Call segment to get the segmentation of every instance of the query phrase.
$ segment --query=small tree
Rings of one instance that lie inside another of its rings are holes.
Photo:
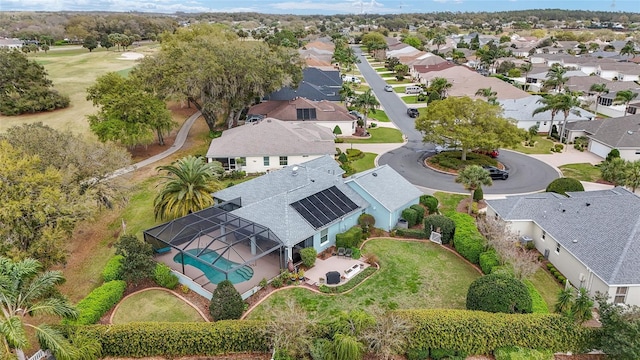
[[[92,36],[88,36],[84,41],[83,43],[83,47],[88,49],[91,52],[96,48],[98,47],[98,43],[97,39]]]
[[[333,130],[333,134],[337,136],[337,135],[341,135],[342,133],[341,128],[337,125],[336,125]]]
[[[375,219],[372,215],[368,214],[361,214],[358,218],[358,223],[364,232],[368,232],[374,227],[375,223]]]
[[[521,281],[508,274],[500,273],[493,273],[481,277],[474,281],[470,286],[467,295],[466,306],[468,310],[477,310],[498,313],[532,313],[532,299],[525,284]]]
[[[301,250],[300,249],[300,253],[303,265],[309,268],[313,267],[315,263],[317,255],[317,252],[315,248],[311,247],[308,247]]]
[[[621,158],[614,158],[609,161],[606,161],[601,164],[600,168],[603,179],[614,184],[616,186],[620,186],[625,184],[626,178],[627,165],[625,160]]]
[[[153,250],[151,245],[138,239],[135,235],[123,235],[115,245],[116,249],[116,255],[123,255],[122,266],[122,276],[123,280],[136,284],[144,279],[150,278],[153,274],[155,263],[152,258],[153,254]]]
[[[209,308],[210,313],[214,321],[225,320],[235,320],[240,318],[244,310],[244,303],[240,294],[229,280],[223,280],[222,282],[218,283],[216,288],[213,293]]]
[[[614,159],[615,158],[620,158],[620,152],[619,150],[614,148],[608,153],[606,158],[605,161],[610,161]]]
[[[640,325],[640,307],[623,304],[615,304],[610,302],[606,294],[598,294],[595,299],[597,300],[602,327],[599,333],[597,348],[600,349],[613,359],[624,360],[635,360],[640,358]]]
[[[464,185],[466,189],[470,191],[470,200],[473,200],[473,197],[475,190],[483,185],[487,185],[488,186],[492,185],[492,180],[490,176],[488,171],[477,165],[469,165],[459,172],[457,178],[456,176],[455,182],[460,183]],[[469,202],[468,209],[468,214],[471,214],[471,205],[472,201]]]

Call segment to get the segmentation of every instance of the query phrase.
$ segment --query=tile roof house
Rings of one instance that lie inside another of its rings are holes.
[[[601,63],[595,71],[596,75],[608,80],[616,79],[618,81],[629,81],[634,82],[640,80],[640,65],[630,62],[617,62],[613,63]]]
[[[588,149],[591,152],[605,159],[611,150],[616,149],[620,151],[621,158],[630,161],[640,160],[640,114],[621,117],[571,123],[567,125],[570,140],[578,136],[587,136],[589,140]]]
[[[290,87],[286,87],[265,96],[264,100],[291,100],[298,97],[303,97],[312,100],[317,100],[340,101],[340,96],[339,92],[342,86],[342,80],[339,71],[335,69],[324,69],[313,67],[308,67],[303,70],[303,79],[297,88]]]
[[[640,198],[624,188],[617,187],[610,190],[567,193],[568,197],[553,193],[542,193],[487,200],[487,216],[499,218],[507,222],[512,230],[520,235],[532,238],[536,248],[542,254],[576,287],[584,287],[592,294],[599,292],[608,294],[613,302],[640,305],[640,215]]]
[[[298,122],[302,121],[312,123],[329,128],[333,132],[337,126],[340,130],[338,136],[351,136],[355,131],[357,124],[357,120],[355,116],[349,114],[348,109],[338,103],[326,101],[314,101],[303,98],[297,98],[292,100],[270,101],[266,101],[255,105],[250,108],[247,115],[261,115],[289,122]]]
[[[214,161],[220,161],[226,170],[241,170],[251,173],[259,173],[281,168],[287,165],[298,163],[327,155],[335,155],[335,148],[334,135],[330,129],[312,123],[302,122],[291,123],[270,118],[266,118],[261,121],[248,124],[224,131],[221,137],[212,140],[206,155],[209,162]],[[243,159],[239,163],[238,159]]]
[[[534,110],[543,106],[539,101],[543,97],[536,95],[517,99],[501,99],[499,102],[503,109],[503,117],[515,120],[518,127],[524,129],[528,129],[533,126],[537,125],[539,133],[547,133],[550,131],[551,121],[551,110],[533,115]],[[571,112],[567,118],[567,123],[578,122],[588,121],[596,115],[587,111],[576,107],[574,110],[579,112],[580,116]],[[564,120],[564,114],[557,114],[554,119],[554,125],[559,127]]]
[[[465,96],[474,97],[478,89],[491,87],[493,91],[497,93],[496,97],[499,99],[516,99],[531,96],[528,93],[510,84],[496,78],[483,76],[472,70],[463,66],[455,66],[443,70],[430,72],[421,76],[428,83],[435,78],[445,78],[453,85],[447,92],[447,96]]]

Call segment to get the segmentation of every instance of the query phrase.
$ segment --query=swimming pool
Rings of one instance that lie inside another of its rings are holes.
[[[224,280],[225,280],[225,274],[218,270],[189,256],[184,256],[184,265],[192,266],[202,271],[212,284],[217,284]],[[248,266],[243,266],[228,274],[228,279],[235,284],[246,281],[252,278],[253,274],[253,269]],[[239,264],[221,257],[216,263],[216,266],[222,269],[229,269]],[[210,263],[216,259],[219,255],[214,251],[207,251],[199,257],[203,260]],[[191,249],[186,251],[188,253],[192,255],[199,253],[203,249]],[[177,263],[182,264],[180,252],[172,259]]]

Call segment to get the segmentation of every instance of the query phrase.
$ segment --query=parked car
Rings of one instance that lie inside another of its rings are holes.
[[[384,87],[384,91],[387,92],[393,92],[393,87],[391,85],[387,85]]]
[[[254,123],[255,123],[259,122],[265,118],[265,116],[261,114],[252,114],[248,115],[245,121],[245,124]]]
[[[442,152],[453,151],[460,150],[454,146],[447,144],[444,145],[436,145],[435,150],[436,153],[438,154]]]
[[[343,82],[351,82],[356,84],[360,84],[361,83],[361,79],[359,77],[350,75],[342,75],[342,78]]]
[[[362,120],[364,119],[364,115],[361,113],[355,110],[351,110],[353,111],[349,111],[349,114],[355,116],[358,120]]]
[[[474,152],[475,153],[476,153],[488,156],[492,158],[497,158],[499,155],[499,151],[498,149],[486,150],[480,149],[474,150]]]
[[[407,111],[407,115],[412,118],[415,118],[419,116],[419,112],[417,108],[408,108]]]
[[[507,179],[509,175],[508,171],[499,169],[499,168],[492,166],[483,166],[483,168],[489,172],[491,178],[494,179],[506,180]]]

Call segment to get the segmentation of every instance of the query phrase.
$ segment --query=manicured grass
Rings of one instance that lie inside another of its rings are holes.
[[[533,139],[535,141],[535,145],[533,147],[525,146],[521,144],[517,145],[514,150],[527,154],[550,154],[552,153],[550,149],[554,146],[554,142],[548,139],[544,136],[534,136]]]
[[[396,79],[391,80],[387,80],[385,81],[389,84],[408,84],[412,83],[412,82],[410,78],[405,78],[404,80],[400,81]]]
[[[562,286],[557,282],[553,276],[544,270],[545,269],[540,268],[534,275],[529,278],[531,282],[535,287],[547,304],[550,312],[554,312],[554,307],[557,300],[558,291],[562,290]]]
[[[377,67],[379,68],[375,68],[373,69],[377,71],[375,72],[384,73],[392,73],[392,71],[389,71],[387,68],[383,67]]]
[[[126,78],[130,75],[129,74],[133,69],[133,67],[125,69],[118,71],[117,72],[117,73]]]
[[[390,122],[390,120],[384,110],[376,110],[375,113],[370,111],[368,115],[369,117],[381,122]]]
[[[281,291],[271,296],[249,315],[250,319],[268,319],[272,308],[284,306],[286,299],[291,298],[308,313],[309,317],[326,320],[335,317],[341,313],[356,309],[368,311],[416,308],[441,308],[464,309],[468,287],[480,274],[452,253],[437,245],[430,243],[404,241],[389,239],[376,239],[365,243],[363,254],[373,253],[378,256],[381,269],[348,294],[329,296],[315,293],[299,288]]]
[[[424,101],[417,101],[417,95],[411,95],[409,96],[402,96],[401,99],[407,104],[425,104],[428,102]]]
[[[118,324],[134,322],[204,322],[204,320],[195,309],[173,294],[160,290],[148,290],[133,295],[121,302],[113,318],[113,323]]]
[[[601,179],[601,170],[597,167],[589,163],[577,163],[575,164],[566,164],[559,167],[565,177],[573,178],[580,181],[595,182]]]
[[[377,154],[373,153],[365,152],[365,156],[362,158],[355,161],[351,162],[351,166],[356,172],[360,172],[371,169],[375,167],[375,163],[374,162],[377,155]]]
[[[405,93],[406,91],[406,86],[402,86],[400,87],[393,87],[394,92],[399,93]]]
[[[364,92],[371,88],[370,87],[368,84],[364,83],[361,83],[352,89],[357,92]]]
[[[345,139],[345,143],[355,143],[353,144],[362,143],[402,143],[403,141],[402,134],[399,130],[391,128],[373,128],[368,130],[371,135],[370,139],[357,139],[349,138]]]
[[[438,199],[439,203],[439,209],[440,213],[445,214],[451,211],[456,211],[458,205],[461,201],[470,196],[466,195],[448,193],[444,192],[435,192],[433,195]]]

